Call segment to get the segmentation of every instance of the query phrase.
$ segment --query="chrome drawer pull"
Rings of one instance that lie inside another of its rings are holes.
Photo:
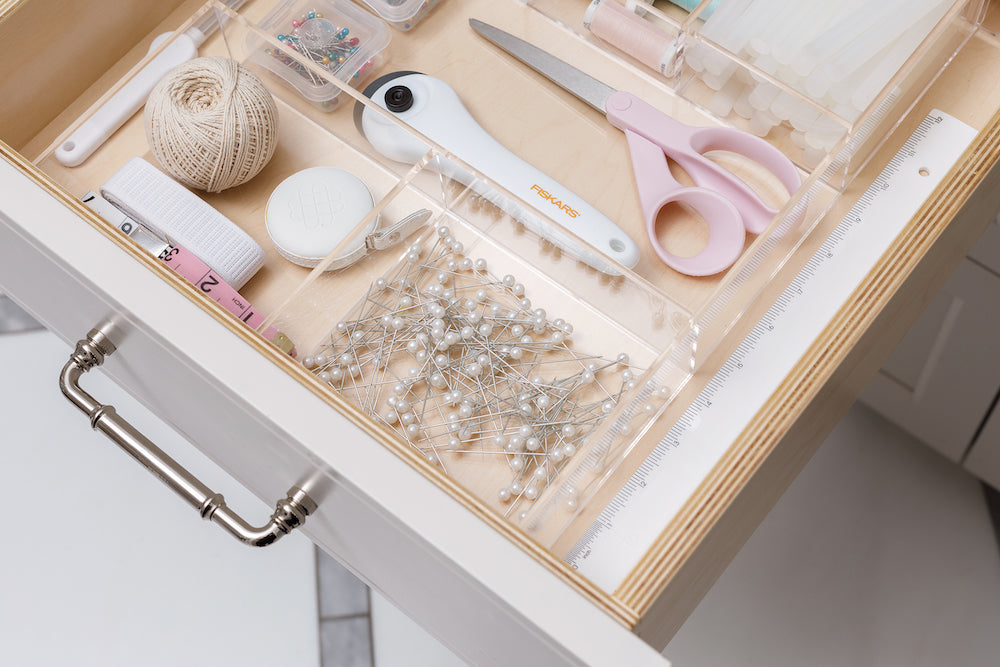
[[[91,427],[101,431],[154,475],[174,490],[207,520],[214,521],[246,545],[262,547],[269,545],[305,522],[307,515],[315,511],[317,505],[301,488],[291,487],[287,497],[279,501],[268,523],[262,527],[253,527],[227,506],[222,495],[211,490],[116,413],[114,406],[101,404],[79,387],[79,380],[82,374],[101,364],[116,348],[104,331],[95,328],[89,332],[86,339],[80,340],[60,374],[60,387],[64,395],[90,418]]]

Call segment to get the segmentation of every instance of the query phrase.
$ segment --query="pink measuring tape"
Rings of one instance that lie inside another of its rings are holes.
[[[96,193],[87,191],[82,200],[87,206],[134,240],[138,244],[237,317],[254,331],[265,321],[264,315],[255,308],[218,274],[194,254],[181,246],[169,243],[143,225],[127,215]],[[273,326],[268,326],[260,335],[294,358],[297,354],[293,341]]]

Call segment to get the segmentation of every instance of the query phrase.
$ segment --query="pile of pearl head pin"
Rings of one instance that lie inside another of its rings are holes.
[[[573,350],[573,325],[559,318],[552,319],[525,296],[525,287],[509,274],[498,279],[487,270],[487,260],[464,257],[464,245],[453,237],[450,228],[441,225],[427,250],[420,242],[409,247],[403,259],[390,274],[373,282],[350,318],[340,322],[312,355],[302,359],[305,366],[375,419],[393,428],[432,464],[446,470],[464,459],[472,463],[503,460],[512,478],[496,492],[508,515],[520,501],[535,501],[574,456],[585,439],[601,424],[636,384],[627,353],[620,353],[610,359]],[[567,507],[576,509],[573,497]]]

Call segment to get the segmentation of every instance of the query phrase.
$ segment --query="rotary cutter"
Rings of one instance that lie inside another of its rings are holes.
[[[509,151],[480,126],[466,109],[455,91],[442,80],[413,71],[399,71],[382,76],[367,87],[363,94],[492,181],[525,201],[545,200],[538,209],[553,208],[547,220],[497,192],[469,171],[451,160],[438,156],[430,164],[436,171],[468,187],[510,214],[530,229],[566,252],[600,271],[614,275],[619,273],[608,258],[630,269],[639,261],[639,247],[622,229],[579,196]],[[393,160],[413,164],[425,155],[430,147],[394,122],[361,103],[357,103],[354,110],[355,125],[379,153]],[[560,226],[573,231],[577,238],[564,232]]]

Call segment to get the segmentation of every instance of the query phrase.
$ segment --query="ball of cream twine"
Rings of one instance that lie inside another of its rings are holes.
[[[232,59],[221,57],[199,57],[179,66],[170,72],[153,88],[145,107],[145,126],[150,148],[164,170],[186,185],[210,192],[218,192],[244,183],[260,172],[273,155],[277,140],[277,110],[273,97],[258,77]]]

